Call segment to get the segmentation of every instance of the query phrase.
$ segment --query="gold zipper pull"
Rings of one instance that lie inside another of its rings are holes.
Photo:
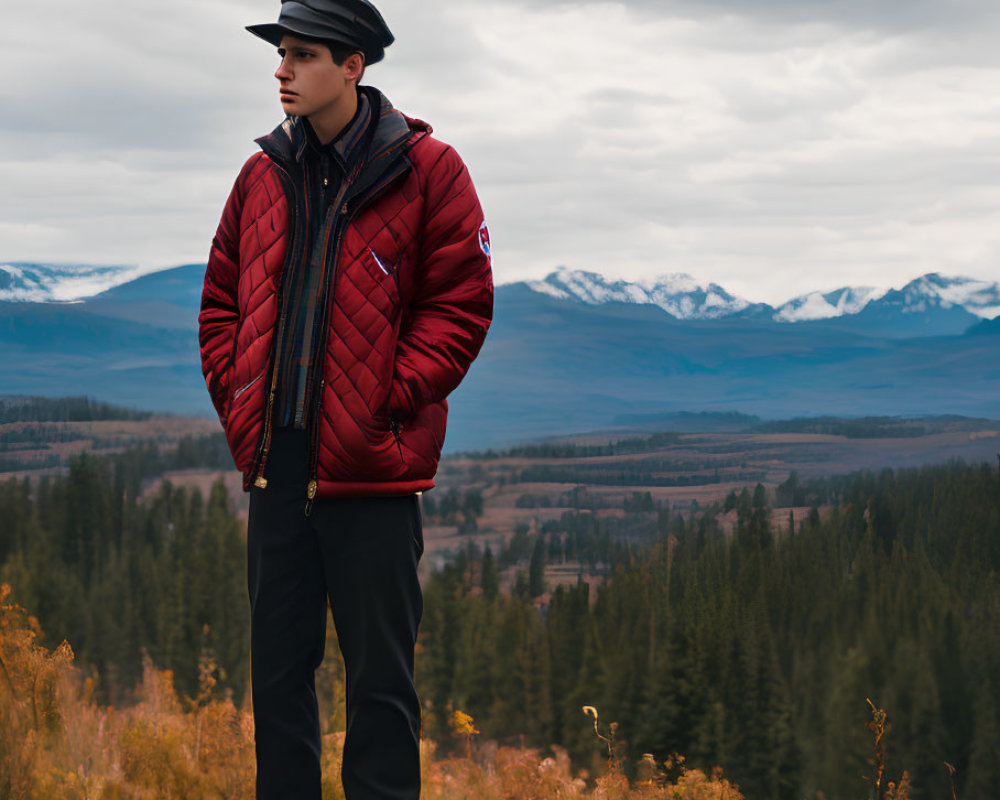
[[[267,479],[260,475],[255,481],[254,485],[258,488],[262,489],[266,488],[268,483]]]
[[[307,486],[307,499],[304,512],[306,517],[310,516],[314,500],[317,493],[318,485],[316,480],[310,480]]]

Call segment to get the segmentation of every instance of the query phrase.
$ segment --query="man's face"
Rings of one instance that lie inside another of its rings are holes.
[[[344,101],[347,91],[354,91],[353,83],[360,75],[362,61],[360,55],[354,53],[339,67],[333,60],[329,49],[323,44],[312,42],[286,34],[282,39],[278,51],[282,61],[275,73],[280,85],[280,99],[282,107],[286,114],[307,117],[335,106]]]

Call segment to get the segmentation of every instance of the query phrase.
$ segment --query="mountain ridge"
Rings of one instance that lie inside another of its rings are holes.
[[[936,272],[918,276],[899,288],[854,287],[848,286],[825,292],[816,291],[797,296],[777,306],[751,302],[733,295],[714,282],[702,283],[686,273],[671,273],[637,281],[610,280],[598,273],[560,267],[541,280],[519,281],[532,290],[559,299],[574,300],[590,305],[618,302],[657,305],[673,317],[680,319],[719,319],[729,317],[767,316],[776,322],[797,323],[857,315],[872,307],[892,309],[903,314],[923,313],[927,311],[960,309],[972,317],[991,319],[1000,315],[1000,282],[983,281],[961,276],[949,277]]]
[[[904,315],[952,311],[968,328],[977,321],[1000,316],[1000,283],[934,272],[918,276],[897,289],[847,285],[830,291],[812,291],[775,306],[735,296],[715,282],[704,283],[685,273],[670,273],[634,281],[608,278],[599,273],[560,267],[541,279],[507,282],[497,286],[524,285],[541,295],[593,305],[615,302],[658,306],[671,316],[681,320],[766,317],[776,322],[797,323],[856,316],[869,310],[869,316]],[[72,302],[93,298],[151,275],[183,268],[205,267],[195,264],[164,268],[12,262],[0,264],[0,302]],[[978,319],[964,318],[960,312]]]
[[[111,265],[36,263],[31,262],[0,262],[0,302],[38,302],[59,303],[76,302],[87,299],[150,274],[177,268],[173,267],[154,267]]]

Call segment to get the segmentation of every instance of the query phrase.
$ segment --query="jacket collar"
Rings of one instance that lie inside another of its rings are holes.
[[[368,86],[361,86],[358,91],[365,93],[373,109],[377,109],[378,121],[370,144],[364,172],[375,170],[377,174],[387,169],[395,159],[391,157],[407,150],[421,138],[433,130],[427,123],[407,117],[397,110],[379,90]],[[308,142],[301,119],[290,115],[269,134],[254,140],[267,155],[287,169],[300,158]]]

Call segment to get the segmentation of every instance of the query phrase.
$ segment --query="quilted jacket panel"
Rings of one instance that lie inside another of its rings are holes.
[[[353,217],[342,238],[331,289],[318,422],[317,496],[406,493],[431,487],[445,435],[448,395],[458,384],[481,347],[492,316],[493,286],[488,248],[482,246],[483,215],[466,168],[454,150],[429,136],[425,125],[410,120],[414,142],[407,153],[410,169]],[[260,152],[246,162],[227,201],[208,262],[199,321],[203,373],[246,490],[254,483],[255,454],[267,447],[264,420],[270,409],[273,373],[272,343],[278,320],[278,295],[288,247],[289,209],[279,170],[270,157]],[[398,423],[397,437],[391,429],[390,418]]]

